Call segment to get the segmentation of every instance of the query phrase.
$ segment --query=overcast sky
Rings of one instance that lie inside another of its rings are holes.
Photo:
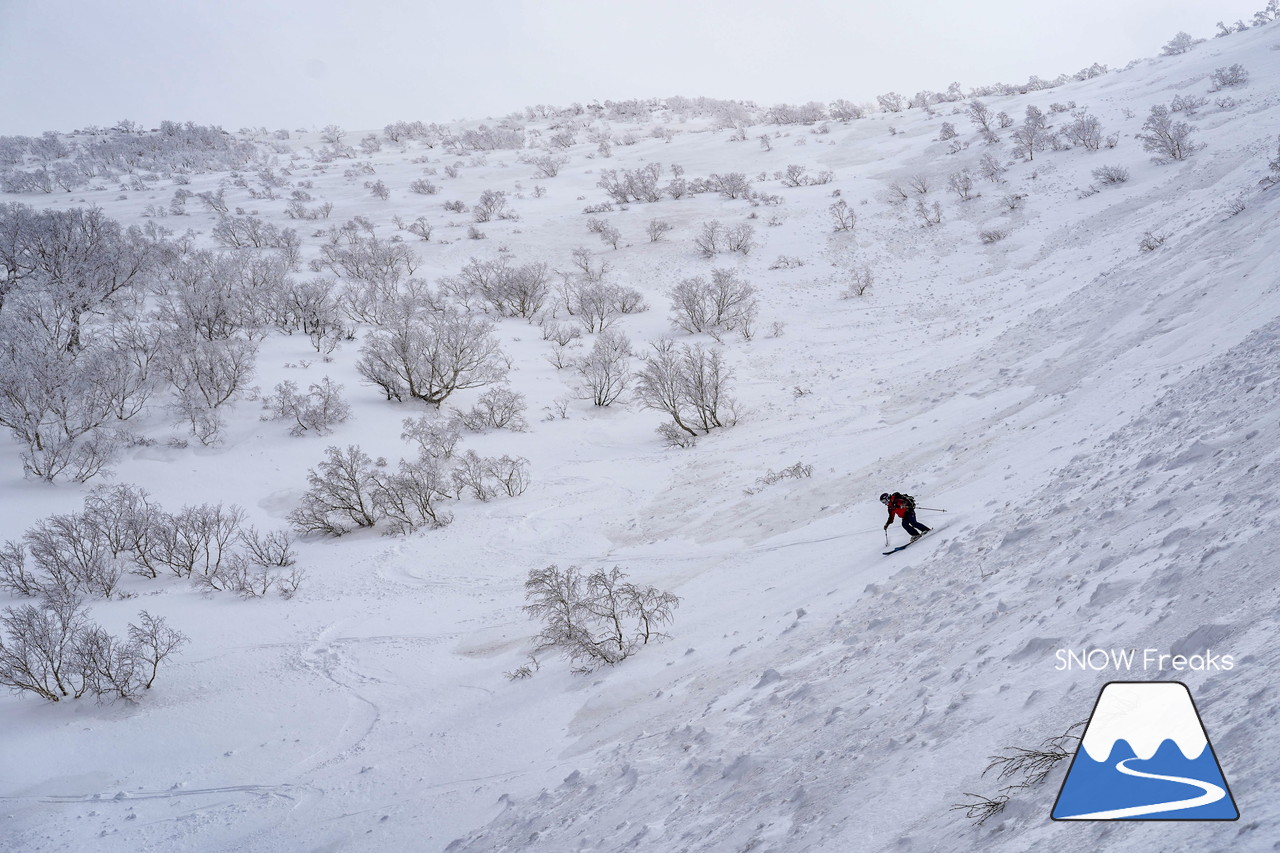
[[[0,134],[30,134],[135,120],[150,128],[163,118],[218,124],[224,127],[317,128],[333,121],[350,130],[377,129],[394,120],[442,121],[500,116],[529,104],[686,95],[752,100],[763,105],[843,98],[863,102],[892,89],[908,95],[958,82],[964,87],[1072,73],[1096,61],[1115,66],[1154,55],[1179,29],[1207,39],[1220,19],[1250,18],[1266,0],[881,0],[370,0],[0,0]]]

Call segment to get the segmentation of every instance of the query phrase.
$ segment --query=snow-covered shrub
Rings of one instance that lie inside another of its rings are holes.
[[[713,429],[729,426],[736,422],[736,403],[728,395],[733,372],[724,362],[720,349],[708,350],[701,345],[677,347],[671,339],[662,339],[652,344],[653,353],[646,357],[644,366],[636,376],[636,397],[644,407],[664,412],[671,417],[674,426],[691,436],[708,433]]]
[[[1147,231],[1139,241],[1139,249],[1143,252],[1150,252],[1160,247],[1167,239],[1167,235],[1162,233]]]
[[[0,685],[18,693],[29,692],[53,702],[90,695],[109,701],[117,699],[134,700],[142,690],[151,689],[161,663],[187,643],[189,638],[169,627],[164,619],[142,611],[139,625],[129,624],[128,639],[123,641],[106,633],[101,627],[89,621],[81,600],[72,596],[48,596],[39,604],[6,609],[0,619]]]
[[[43,588],[42,579],[27,563],[25,545],[8,539],[0,548],[0,589],[15,595],[34,597],[41,594]]]
[[[458,422],[465,428],[474,432],[482,432],[492,429],[506,429],[518,432],[527,430],[527,423],[524,417],[526,406],[524,396],[507,387],[495,387],[481,394],[476,405],[466,412],[455,408],[453,412]]]
[[[756,479],[754,486],[746,488],[743,492],[747,495],[753,495],[758,493],[766,487],[786,479],[797,479],[808,478],[812,476],[813,466],[802,462],[798,462],[793,465],[775,472],[771,469]]]
[[[282,568],[291,567],[296,564],[296,553],[293,549],[293,536],[286,530],[273,530],[264,533],[251,526],[243,526],[239,532],[239,539],[245,550],[245,558],[251,565],[263,568]]]
[[[541,311],[550,293],[550,277],[547,264],[540,262],[521,265],[514,265],[505,254],[491,260],[470,259],[457,276],[445,280],[445,289],[465,304],[472,298],[478,298],[500,316],[531,318]]]
[[[534,167],[536,176],[540,178],[549,178],[556,177],[562,167],[568,163],[568,158],[549,154],[543,154],[526,158],[522,161]]]
[[[710,258],[722,252],[737,252],[746,255],[755,247],[754,230],[748,222],[725,228],[717,219],[703,223],[700,233],[693,240],[703,258]]]
[[[1244,86],[1248,82],[1249,73],[1244,67],[1237,63],[1230,66],[1217,68],[1210,76],[1210,91],[1215,92],[1225,88]]]
[[[977,194],[974,190],[974,182],[970,171],[966,169],[959,172],[953,173],[948,177],[948,189],[956,194],[960,200],[965,201],[973,199]]]
[[[449,311],[440,311],[417,317],[406,317],[393,328],[376,330],[365,339],[357,369],[368,381],[382,388],[389,400],[419,399],[438,407],[454,391],[488,385],[505,377],[508,365],[493,334],[493,324],[486,319]]]
[[[736,331],[748,339],[753,335],[758,306],[755,288],[749,283],[740,280],[732,269],[713,269],[710,280],[698,277],[683,280],[668,293],[673,305],[672,324],[689,333],[709,332],[713,334]]]
[[[1152,106],[1151,111],[1142,128],[1144,132],[1135,136],[1143,142],[1144,150],[1155,153],[1154,162],[1161,163],[1184,160],[1194,152],[1201,149],[1203,145],[1191,142],[1191,136],[1195,129],[1191,124],[1174,120],[1168,107],[1159,104]]]
[[[1195,95],[1175,95],[1170,104],[1170,112],[1182,112],[1189,116],[1194,116],[1199,110],[1208,104],[1208,99],[1204,97]]]
[[[293,229],[282,229],[256,216],[249,215],[239,216],[224,216],[220,217],[212,229],[211,236],[219,245],[230,248],[283,248],[300,243],[300,239]]]
[[[1057,136],[1048,129],[1047,119],[1039,108],[1033,105],[1028,105],[1025,112],[1024,123],[1010,135],[1015,156],[1023,157],[1030,161],[1034,161],[1034,154],[1049,147]]]
[[[768,270],[791,269],[805,266],[805,261],[803,258],[796,256],[779,255],[769,267]]]
[[[628,364],[632,354],[630,343],[624,335],[611,331],[604,331],[597,338],[591,350],[583,357],[573,363],[581,383],[579,396],[584,399],[590,399],[596,407],[610,406],[625,390],[632,377]]]
[[[383,477],[375,495],[379,508],[390,525],[388,534],[407,534],[421,527],[441,528],[453,522],[452,514],[442,509],[441,504],[451,498],[448,487],[451,481],[433,458],[423,456],[415,460],[401,460],[398,470]]]
[[[433,195],[440,191],[438,187],[426,179],[416,179],[409,184],[410,191],[417,194],[428,195]]]
[[[219,503],[183,507],[177,514],[162,514],[147,539],[145,559],[148,566],[165,566],[178,577],[189,578],[196,574],[209,575],[218,571],[224,560],[231,558],[234,544],[239,541],[245,515],[243,509],[234,505],[226,507]]]
[[[468,450],[458,458],[455,466],[450,473],[454,495],[460,500],[465,494],[483,502],[489,500],[498,494],[499,485],[490,476],[488,460],[479,456],[474,450]]]
[[[874,273],[869,264],[863,264],[849,272],[848,284],[841,296],[846,299],[865,296],[874,284]]]
[[[580,278],[575,281],[566,281],[561,287],[561,296],[568,312],[578,320],[586,331],[592,333],[603,331],[611,327],[622,313],[620,306],[627,301],[626,291],[618,286]]]
[[[496,489],[506,493],[510,497],[520,496],[530,486],[530,479],[527,459],[504,455],[500,457],[487,457],[482,460],[484,475],[494,484]]]
[[[983,244],[990,244],[998,242],[1004,239],[1009,235],[1007,229],[993,228],[986,228],[979,231],[979,235],[980,239]]]
[[[111,553],[104,536],[87,513],[58,514],[39,521],[24,535],[24,543],[40,578],[38,585],[41,590],[56,590],[65,595],[91,595],[110,598],[115,591],[123,573],[122,566]]]
[[[287,516],[295,530],[302,534],[313,533],[341,536],[355,527],[373,527],[382,513],[376,497],[381,486],[381,477],[371,458],[357,446],[349,445],[345,450],[332,445],[326,449],[326,459],[308,473],[309,488],[298,506]]]
[[[485,190],[472,209],[473,220],[478,223],[488,222],[494,219],[512,219],[517,218],[509,208],[507,202],[507,195],[505,191]]]
[[[618,567],[586,573],[576,565],[563,570],[553,565],[531,572],[526,582],[526,613],[543,624],[536,639],[537,651],[557,651],[573,664],[576,672],[589,672],[603,665],[615,665],[633,654],[650,641],[666,637],[660,629],[673,621],[680,599],[672,593],[626,581],[627,575]]]
[[[114,402],[110,391],[118,379],[127,379],[124,364],[108,357],[108,353],[96,346],[74,352],[45,339],[9,303],[0,324],[0,422],[22,445],[20,456],[26,474],[50,482],[65,476],[82,483],[101,472],[114,458],[119,444],[107,425],[116,418],[115,402],[129,403],[129,398]],[[149,395],[149,386],[139,385],[139,390]]]
[[[1112,185],[1121,184],[1127,182],[1130,176],[1129,172],[1126,168],[1116,165],[1105,165],[1095,169],[1091,172],[1092,176],[1103,184]]]
[[[1003,181],[1003,176],[1007,169],[996,157],[989,153],[985,153],[980,160],[978,166],[978,171],[984,178],[993,183],[999,183]]]
[[[713,257],[722,250],[723,233],[724,229],[718,220],[703,223],[701,231],[694,239],[695,245],[703,256],[708,258]]]
[[[626,204],[632,201],[636,202],[651,203],[661,200],[662,192],[657,185],[662,173],[662,166],[656,163],[650,163],[638,168],[618,170],[610,169],[602,170],[597,186],[605,191],[612,201],[619,204]]]
[[[327,240],[319,248],[318,257],[311,262],[311,269],[316,272],[328,270],[344,279],[381,284],[392,284],[412,275],[420,262],[415,252],[405,243],[379,239],[370,233],[360,234],[360,225],[353,220],[342,227],[330,229]]]
[[[616,250],[619,247],[622,237],[620,230],[611,224],[607,223],[601,223],[601,226],[596,231],[602,242]]]
[[[1097,117],[1089,114],[1084,110],[1080,110],[1072,114],[1072,120],[1061,131],[1062,136],[1074,144],[1079,145],[1090,151],[1096,151],[1100,149],[1103,143],[1103,133],[1101,123]]]
[[[719,193],[726,198],[733,199],[742,199],[749,198],[751,194],[751,183],[744,173],[715,173],[711,174],[707,180],[708,188]]]
[[[1277,137],[1276,155],[1269,161],[1268,166],[1271,174],[1263,178],[1261,183],[1264,188],[1268,188],[1280,182],[1280,137]]]
[[[162,362],[162,371],[173,387],[174,398],[169,406],[177,421],[189,425],[191,433],[206,445],[217,443],[223,424],[217,409],[245,390],[254,373],[257,347],[253,341],[237,338],[222,340],[187,339],[174,337],[167,341],[168,349]]]
[[[995,114],[982,100],[974,99],[966,107],[964,112],[980,133],[989,134],[993,132],[992,124],[995,120]]]
[[[927,227],[937,225],[942,222],[942,213],[940,203],[934,202],[931,206],[927,206],[923,200],[918,200],[915,207],[915,213],[922,221],[923,225]]]
[[[1183,54],[1189,51],[1196,45],[1202,43],[1205,39],[1196,39],[1186,32],[1179,31],[1171,40],[1162,47],[1161,54],[1165,56],[1173,56]]]
[[[406,419],[402,421],[402,430],[401,439],[418,444],[420,457],[432,459],[451,459],[461,437],[462,426],[456,418],[442,418],[438,416],[423,415],[415,419]]]
[[[856,120],[865,117],[866,111],[862,106],[853,103],[845,99],[837,99],[830,104],[829,109],[829,113],[832,119],[838,121],[847,123],[852,120]]]
[[[857,224],[857,215],[850,207],[847,202],[842,199],[828,207],[835,231],[851,231]]]
[[[651,242],[657,242],[663,240],[666,234],[671,231],[673,227],[669,222],[659,219],[653,219],[648,223],[647,230],[648,236]]]
[[[296,383],[286,380],[275,387],[274,394],[263,399],[263,407],[270,413],[266,419],[292,421],[291,435],[300,436],[308,432],[318,435],[327,435],[335,424],[346,421],[350,416],[350,407],[341,397],[342,386],[335,383],[327,376],[318,383],[311,384],[306,394],[301,394]]]
[[[898,113],[907,107],[907,99],[894,91],[889,93],[878,95],[876,99],[882,110],[886,112]]]

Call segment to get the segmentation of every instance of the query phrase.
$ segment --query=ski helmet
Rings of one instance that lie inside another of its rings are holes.
[[[888,493],[882,493],[879,498],[881,502],[886,504],[889,502],[890,496]]]

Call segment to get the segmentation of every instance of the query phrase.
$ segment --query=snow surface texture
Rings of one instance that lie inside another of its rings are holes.
[[[0,849],[7,851],[746,851],[1262,851],[1280,839],[1275,533],[1280,516],[1280,189],[1259,190],[1280,124],[1280,28],[1266,26],[1054,91],[986,99],[1020,121],[1026,105],[1075,100],[1121,138],[1115,150],[1040,152],[965,203],[945,192],[945,178],[989,150],[963,116],[879,113],[817,135],[802,127],[770,128],[772,151],[691,122],[666,143],[636,126],[636,145],[616,145],[607,161],[581,139],[557,178],[538,179],[508,151],[472,160],[428,198],[403,189],[428,166],[455,162],[443,151],[390,145],[368,158],[393,192],[386,202],[339,176],[347,161],[313,176],[313,197],[335,203],[330,224],[365,214],[389,237],[392,215],[431,217],[437,236],[413,245],[430,280],[507,245],[516,260],[566,268],[571,248],[588,244],[654,307],[619,324],[637,345],[667,332],[665,292],[680,279],[710,272],[691,240],[703,221],[752,222],[763,245],[748,256],[718,257],[761,289],[761,327],[786,322],[782,336],[725,340],[744,410],[740,423],[680,452],[660,447],[655,413],[571,404],[567,419],[536,417],[567,389],[535,327],[510,319],[499,326],[517,389],[530,398],[531,431],[467,437],[465,447],[529,457],[534,485],[518,499],[456,504],[453,526],[393,540],[370,532],[301,544],[307,579],[295,599],[247,601],[131,578],[135,599],[93,603],[93,618],[118,633],[143,605],[192,638],[137,706],[0,697]],[[1096,647],[1233,653],[1233,671],[1176,673],[1191,689],[1243,817],[1230,824],[1061,824],[1048,819],[1067,762],[980,827],[948,808],[970,790],[996,796],[1005,783],[981,774],[990,756],[1009,746],[1034,746],[1086,718],[1105,681],[1174,674],[1056,671],[1055,649]],[[326,444],[360,443],[371,455],[408,456],[399,421],[418,412],[359,382],[351,343],[323,365],[299,335],[264,342],[256,385],[334,377],[356,413],[329,438],[295,438],[241,401],[219,449],[135,448],[116,478],[146,487],[165,507],[216,500],[245,504],[254,524],[282,526]],[[683,597],[669,640],[585,678],[550,656],[532,679],[509,681],[537,628],[520,611],[527,572],[549,564],[612,567]],[[784,197],[776,208],[704,195],[600,214],[625,234],[616,251],[587,234],[582,207],[603,202],[599,170],[678,162],[692,175],[783,170],[791,162],[836,172],[833,184],[786,189],[770,178],[755,188]],[[1206,148],[1184,162],[1155,166],[1134,138],[1151,105],[1206,91],[1212,70],[1238,62],[1252,75],[1229,108],[1211,103],[1192,119]],[[17,538],[38,518],[79,508],[82,489],[21,481],[15,443],[2,439],[3,538]],[[884,558],[880,492],[897,488],[948,511],[945,525],[915,548]],[[462,237],[470,217],[441,212],[442,199],[475,200],[484,189],[508,189],[521,220],[481,224],[486,242]],[[889,180],[930,175],[944,220],[935,227],[882,199]],[[66,207],[83,199],[133,223],[152,199],[109,191],[5,199]],[[873,264],[878,281],[865,297],[843,300],[849,257]],[[1107,163],[1129,168],[1131,181],[1086,196],[1092,170]],[[834,233],[828,211],[835,188],[860,217],[854,233]],[[800,461],[815,471],[744,495],[760,476]],[[941,121],[951,119],[972,147],[952,156],[937,138]],[[282,226],[284,203],[234,198]],[[644,225],[657,216],[675,226],[665,242],[647,243]],[[212,220],[194,209],[186,225],[206,244]],[[1168,235],[1154,252],[1137,250],[1145,231]],[[780,254],[805,260],[802,267],[767,269]],[[983,245],[978,230],[1006,228],[1005,240]],[[213,189],[221,176],[195,176],[191,190]],[[998,201],[1011,192],[1028,196],[1016,211]],[[1244,193],[1247,208],[1229,217],[1226,202]]]

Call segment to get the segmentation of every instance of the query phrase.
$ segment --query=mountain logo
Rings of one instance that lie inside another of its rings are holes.
[[[1240,816],[1188,688],[1182,682],[1109,682],[1102,689],[1051,814],[1053,820],[1236,820]]]

